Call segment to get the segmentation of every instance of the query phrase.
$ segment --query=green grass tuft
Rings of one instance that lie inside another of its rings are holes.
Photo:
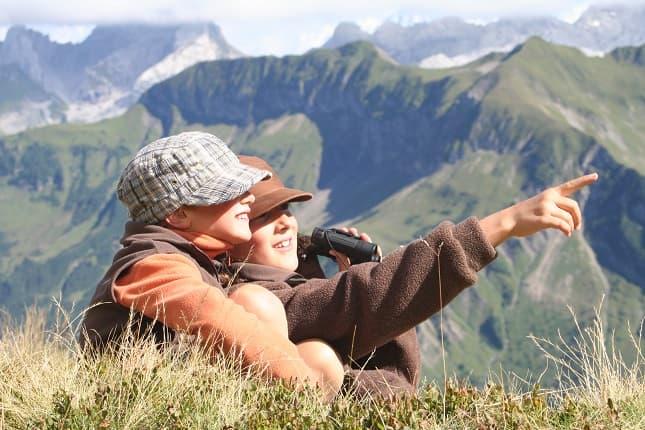
[[[463,381],[449,380],[444,388],[432,383],[421,388],[416,396],[390,399],[374,398],[358,399],[347,393],[338,396],[330,402],[325,402],[321,393],[313,388],[294,390],[285,384],[267,381],[240,367],[234,359],[220,356],[212,360],[190,339],[183,338],[162,352],[149,341],[126,341],[119,350],[95,359],[81,354],[72,334],[73,321],[60,324],[56,330],[46,330],[44,313],[31,309],[20,326],[6,322],[0,338],[0,428],[84,429],[91,428],[138,429],[142,428],[189,429],[197,428],[328,429],[377,429],[494,428],[527,429],[553,428],[562,429],[638,429],[645,424],[645,386],[642,351],[636,341],[639,361],[629,368],[616,356],[606,355],[598,345],[606,340],[600,325],[581,331],[577,350],[583,362],[595,363],[599,366],[584,366],[576,379],[564,379],[561,389],[547,392],[536,385],[522,389],[518,380],[504,384],[490,383],[478,389]],[[556,357],[555,362],[562,369],[573,368],[578,362]],[[600,380],[611,381],[611,391],[602,385],[586,382]],[[627,373],[610,369],[631,369]],[[556,356],[547,352],[550,359]]]

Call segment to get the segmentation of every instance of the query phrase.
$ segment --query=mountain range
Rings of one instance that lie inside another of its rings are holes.
[[[386,21],[371,34],[363,30],[356,24],[349,22],[339,24],[331,38],[325,43],[323,47],[334,48],[360,39],[372,42],[401,64],[412,64],[430,68],[451,67],[465,64],[492,52],[507,52],[532,36],[537,36],[551,42],[580,48],[589,55],[601,55],[617,47],[639,45],[645,42],[645,4],[628,6],[590,6],[573,24],[551,17],[504,18],[484,25],[467,22],[460,18],[450,17],[428,22],[422,22],[411,25],[404,25],[391,21]]]
[[[17,316],[28,303],[48,304],[52,296],[61,296],[64,306],[84,307],[116,250],[126,214],[113,193],[120,171],[140,146],[160,136],[196,129],[212,132],[227,141],[237,153],[263,156],[289,185],[315,192],[315,199],[295,209],[305,230],[317,224],[349,224],[369,233],[387,252],[420,236],[444,219],[459,221],[471,215],[482,217],[555,184],[588,171],[599,171],[600,181],[578,196],[584,215],[583,229],[568,240],[555,230],[501,245],[496,261],[482,272],[478,284],[460,295],[444,312],[419,326],[425,376],[438,377],[443,374],[440,327],[444,332],[447,371],[481,383],[491,370],[539,374],[544,365],[541,355],[526,337],[531,334],[553,338],[559,329],[564,339],[571,340],[576,331],[565,306],[573,305],[582,324],[587,323],[604,295],[603,316],[609,328],[616,328],[616,344],[620,349],[630,342],[623,328],[628,323],[637,330],[645,308],[645,167],[645,93],[644,46],[616,49],[604,58],[590,58],[578,50],[532,38],[505,54],[491,54],[459,68],[432,70],[400,65],[368,42],[355,42],[336,49],[318,49],[301,56],[245,58],[200,63],[150,88],[122,115],[92,124],[53,125],[0,138],[0,200],[0,305]],[[553,375],[547,372],[543,383],[553,382]]]
[[[134,104],[142,93],[154,84],[175,75],[196,62],[241,57],[241,53],[228,43],[217,26],[210,22],[178,25],[154,25],[128,24],[96,27],[87,39],[78,44],[53,42],[47,36],[23,26],[9,28],[5,41],[0,43],[0,134],[12,134],[32,127],[65,122],[91,122],[119,115]],[[507,18],[484,25],[473,24],[458,18],[445,18],[435,21],[405,25],[387,20],[371,34],[352,23],[341,23],[324,47],[335,48],[357,40],[370,41],[396,62],[430,68],[450,67],[465,64],[492,52],[507,52],[531,36],[539,36],[548,41],[580,48],[589,55],[600,55],[618,46],[635,46],[645,43],[645,5],[637,6],[592,6],[573,24],[547,17],[527,18]]]
[[[21,26],[11,27],[0,47],[0,117],[0,131],[9,134],[32,127],[61,122],[90,122],[118,115],[134,104],[140,95],[154,84],[175,75],[195,63],[223,58],[235,58],[242,55],[224,39],[219,28],[213,24],[155,25],[129,25],[97,26],[85,41],[77,44],[53,42],[45,35]]]

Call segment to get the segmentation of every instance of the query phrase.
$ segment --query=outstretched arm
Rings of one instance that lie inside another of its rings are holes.
[[[362,357],[423,321],[447,304],[463,290],[477,281],[477,272],[496,257],[495,247],[510,237],[527,236],[547,228],[560,228],[566,235],[581,224],[580,210],[577,203],[567,196],[597,180],[597,175],[592,173],[547,190],[531,198],[491,215],[480,221],[472,217],[456,225],[444,221],[425,237],[396,250],[385,257],[381,263],[365,263],[352,266],[329,279],[312,279],[293,287],[285,287],[285,282],[267,282],[262,284],[273,291],[283,302],[287,315],[290,339],[297,341],[317,336],[329,343],[343,356]]]
[[[581,211],[577,202],[569,197],[573,193],[595,182],[598,178],[598,173],[591,173],[574,179],[560,185],[549,188],[537,195],[495,213],[481,220],[480,224],[485,234],[492,246],[496,247],[511,237],[526,237],[544,229],[553,228],[558,229],[567,236],[571,236],[574,230],[580,229],[582,221]]]

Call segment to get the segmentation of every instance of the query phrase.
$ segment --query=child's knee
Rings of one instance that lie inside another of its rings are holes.
[[[246,284],[241,286],[228,296],[229,298],[242,307],[248,312],[252,313],[259,319],[270,324],[276,328],[286,336],[288,335],[286,316],[283,304],[275,295],[268,290],[256,284]]]
[[[324,375],[324,380],[328,386],[326,390],[332,390],[336,393],[341,387],[344,375],[344,369],[340,357],[333,348],[323,341],[319,339],[309,339],[298,344],[298,349],[301,355],[308,366]]]

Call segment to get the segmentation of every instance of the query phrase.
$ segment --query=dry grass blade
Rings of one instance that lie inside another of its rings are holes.
[[[582,327],[573,309],[569,308],[572,318],[577,330],[577,334],[572,343],[565,340],[559,332],[557,342],[542,338],[530,337],[548,360],[557,367],[561,391],[583,402],[601,407],[613,402],[637,398],[645,396],[645,358],[642,347],[643,321],[637,336],[627,327],[634,353],[632,361],[628,364],[615,344],[613,331],[608,337],[601,315],[602,303],[594,309],[594,318],[588,326]]]
[[[509,376],[479,389],[452,379],[425,387],[414,397],[385,400],[377,398],[357,399],[350,394],[338,396],[332,403],[325,403],[321,392],[309,389],[295,391],[282,384],[256,377],[259,372],[241,367],[239,358],[208,354],[193,337],[180,336],[168,347],[160,348],[150,340],[124,339],[120,347],[96,358],[83,355],[74,341],[76,319],[63,318],[53,331],[45,329],[46,312],[31,309],[19,325],[6,319],[0,335],[0,429],[47,428],[111,428],[128,429],[151,428],[286,428],[352,429],[521,428],[645,428],[645,387],[643,383],[643,357],[639,339],[633,339],[638,352],[636,362],[628,366],[607,344],[600,319],[586,328],[578,326],[581,337],[570,345],[536,339],[542,350],[563,372],[563,391],[550,392],[533,387],[529,392],[518,394],[523,384]]]

